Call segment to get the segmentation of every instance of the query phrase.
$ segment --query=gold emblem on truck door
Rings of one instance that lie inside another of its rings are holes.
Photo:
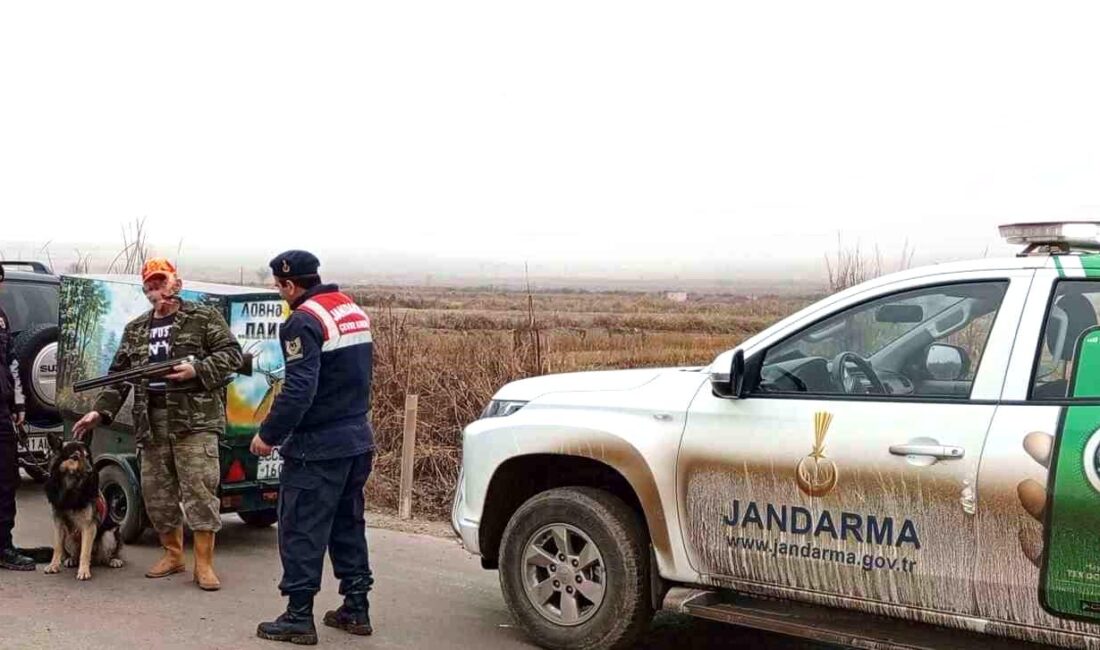
[[[798,486],[802,492],[811,497],[818,497],[826,495],[835,487],[838,477],[838,469],[835,463],[824,456],[824,443],[833,415],[827,412],[817,412],[814,416],[814,445],[810,454],[799,461],[796,467],[796,478]]]

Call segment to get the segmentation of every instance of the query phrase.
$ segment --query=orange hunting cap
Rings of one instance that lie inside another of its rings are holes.
[[[161,276],[173,281],[177,276],[177,272],[175,266],[166,258],[158,257],[148,259],[144,264],[141,271],[142,282],[145,282],[154,277]]]

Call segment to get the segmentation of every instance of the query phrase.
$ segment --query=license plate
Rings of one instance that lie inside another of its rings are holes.
[[[283,460],[279,454],[279,450],[275,448],[270,456],[260,458],[258,463],[257,480],[276,479],[280,477],[283,464]]]
[[[41,435],[37,436],[29,436],[27,440],[27,447],[28,451],[36,453],[49,454],[50,452],[48,441],[46,435]]]

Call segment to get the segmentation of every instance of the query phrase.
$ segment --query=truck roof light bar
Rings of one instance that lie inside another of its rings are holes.
[[[1023,257],[1036,255],[1091,254],[1100,253],[1100,222],[1080,221],[1066,221],[1062,222],[1039,222],[1006,224],[999,227],[1000,235],[1007,243],[1026,246],[1018,256]]]

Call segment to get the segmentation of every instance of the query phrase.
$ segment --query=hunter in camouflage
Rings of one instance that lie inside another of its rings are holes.
[[[181,358],[192,354],[200,359],[195,366],[196,378],[187,382],[173,384],[173,388],[188,386],[198,389],[214,389],[200,392],[170,392],[165,394],[169,430],[177,436],[204,433],[218,435],[225,430],[225,406],[223,380],[239,368],[242,357],[240,346],[222,315],[209,307],[181,300],[170,342],[172,358]],[[146,364],[149,360],[149,328],[153,313],[148,312],[127,324],[118,349],[108,372],[113,373]],[[149,417],[149,390],[139,383],[134,389],[133,418],[137,442],[141,444],[153,438]],[[108,424],[122,407],[130,389],[128,383],[105,388],[97,398],[93,409],[105,417],[104,424]]]
[[[158,361],[195,356],[195,364],[178,364],[164,382],[139,383],[134,389],[133,417],[140,458],[142,489],[147,515],[160,537],[165,555],[145,573],[150,578],[164,577],[185,570],[183,558],[183,517],[194,532],[195,580],[204,591],[221,588],[213,567],[214,538],[221,525],[218,491],[220,475],[218,438],[225,428],[225,378],[238,369],[242,360],[242,351],[221,313],[177,297],[182,285],[169,261],[160,258],[147,261],[142,272],[145,293],[155,309],[128,323],[109,371],[113,373]],[[124,384],[103,389],[92,410],[73,428],[78,438],[101,423],[111,423],[125,402],[131,386]]]

